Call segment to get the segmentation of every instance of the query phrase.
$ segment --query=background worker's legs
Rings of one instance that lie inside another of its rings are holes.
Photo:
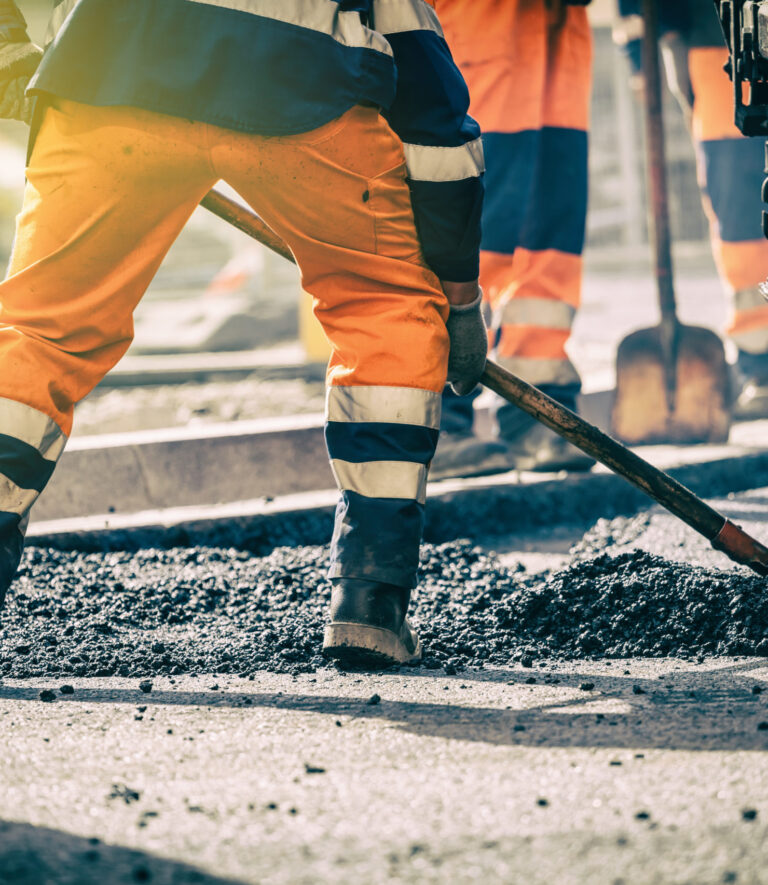
[[[768,242],[761,233],[761,193],[764,159],[764,139],[760,137],[744,138],[733,123],[732,86],[723,68],[728,56],[726,49],[710,47],[692,47],[689,52],[689,66],[693,96],[692,126],[699,155],[699,166],[705,209],[709,217],[713,250],[725,288],[733,298],[733,312],[728,334],[737,347],[744,391],[737,409],[754,414],[768,414],[768,390],[755,397],[755,389],[768,387],[768,307],[757,286],[768,277]]]
[[[728,58],[716,12],[709,0],[691,0],[686,4],[658,3],[668,84],[682,106],[698,153],[700,182],[704,207],[710,223],[712,248],[726,294],[732,299],[732,320],[727,333],[738,349],[739,386],[735,413],[745,415],[768,415],[768,308],[757,287],[768,275],[768,244],[761,231],[761,193],[764,159],[764,138],[744,138],[733,122],[733,86],[723,68]],[[626,25],[617,29],[618,42],[624,44],[635,75],[640,74],[642,23],[637,0],[619,0]]]
[[[486,160],[486,200],[483,219],[483,252],[481,258],[481,283],[492,306],[499,363],[526,380],[539,386],[573,409],[581,382],[565,350],[580,296],[587,195],[587,135],[591,81],[591,35],[585,9],[528,0],[512,0],[505,4],[484,0],[485,14],[465,21],[456,3],[447,2],[443,16],[446,34],[469,85],[472,101],[470,111],[482,126]],[[515,466],[536,466],[536,451],[550,443],[559,447],[559,438],[541,429],[516,408],[504,405],[498,412],[501,436],[511,444]],[[573,450],[559,453],[564,467],[572,456],[575,465],[585,463]]]
[[[331,577],[367,579],[410,588],[415,584],[423,517],[427,471],[436,447],[440,415],[440,394],[445,383],[449,347],[445,322],[449,306],[435,276],[423,265],[410,202],[401,143],[374,108],[355,108],[338,120],[308,135],[264,140],[256,153],[248,137],[220,131],[212,153],[216,169],[291,246],[302,272],[302,287],[315,298],[315,311],[334,349],[328,372],[326,439],[332,464],[341,492],[332,551]]]
[[[48,109],[29,164],[26,189],[7,280],[0,285],[0,597],[10,582],[22,551],[19,525],[51,475],[71,428],[73,405],[88,393],[124,353],[132,337],[132,311],[178,232],[215,178],[197,141],[202,139],[202,129],[194,124],[126,109],[100,109],[64,102]]]

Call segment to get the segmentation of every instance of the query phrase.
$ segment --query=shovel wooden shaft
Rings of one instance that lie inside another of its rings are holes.
[[[748,565],[760,574],[768,575],[768,550],[681,484],[536,388],[489,360],[481,380],[483,384],[583,451],[626,479],[697,531],[737,562]],[[251,210],[213,190],[200,202],[203,206],[269,248],[291,261],[296,262],[288,246]]]
[[[482,379],[483,384],[530,415],[609,468],[624,477],[710,540],[714,539],[722,529],[725,518],[675,479],[652,465],[541,391],[495,364],[489,361]]]
[[[678,326],[674,288],[665,147],[660,56],[658,44],[658,0],[643,0],[644,33],[642,51],[644,82],[644,106],[648,193],[648,222],[653,251],[655,277],[661,317],[660,336],[669,408],[674,411],[676,386],[677,338]]]
[[[216,190],[212,189],[201,201],[202,206],[243,232],[247,234],[284,258],[295,263],[294,256],[284,241],[254,212]]]

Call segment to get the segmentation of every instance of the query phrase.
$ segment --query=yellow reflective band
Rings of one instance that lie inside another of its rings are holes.
[[[525,325],[558,330],[567,330],[571,328],[576,313],[575,308],[564,302],[538,298],[512,298],[503,305],[502,312],[502,324],[507,325]]]
[[[36,490],[22,489],[5,476],[0,473],[0,512],[13,513],[21,517],[25,516],[37,498],[39,494]]]
[[[0,398],[0,434],[12,437],[34,447],[46,460],[57,461],[66,443],[66,438],[56,423],[45,414],[22,403],[6,398]]]
[[[339,490],[353,492],[368,498],[415,500],[424,505],[426,498],[427,468],[423,465],[411,462],[385,461],[376,461],[357,463],[333,459],[331,465]]]
[[[439,20],[433,8],[422,0],[374,0],[373,7],[373,25],[377,31],[386,35],[423,30],[432,31],[442,37],[443,33]]]
[[[63,25],[67,18],[81,0],[63,0],[53,11],[49,20],[48,26],[45,38],[45,46],[51,43]]]
[[[478,138],[466,144],[456,147],[440,147],[409,144],[404,144],[405,157],[409,177],[416,181],[434,181],[438,182],[457,181],[480,176],[485,170],[482,140]]]
[[[326,402],[326,420],[336,422],[354,422],[365,423],[376,422],[415,425],[438,429],[440,425],[441,407],[441,394],[417,388],[411,388],[387,386],[332,386],[328,388]]]
[[[349,11],[340,11],[338,2],[334,0],[188,0],[196,3],[239,11],[286,23],[327,35],[340,44],[349,47],[369,49],[391,56],[392,50],[387,40],[379,33],[363,25],[359,12]]]

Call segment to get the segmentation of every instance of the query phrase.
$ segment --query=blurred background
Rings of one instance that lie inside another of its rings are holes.
[[[200,208],[172,249],[135,315],[136,341],[119,367],[76,411],[74,435],[157,428],[323,411],[322,366],[327,353],[323,336],[311,317],[309,298],[303,294],[295,268]],[[654,323],[657,317],[648,251],[640,110],[629,86],[628,65],[612,43],[611,30],[614,11],[613,0],[595,0],[590,9],[595,31],[595,82],[592,113],[590,202],[584,304],[576,322],[571,355],[584,378],[586,393],[611,389],[616,344],[630,329]],[[723,330],[726,310],[710,253],[696,179],[696,162],[683,119],[674,98],[666,96],[667,149],[678,290],[682,318]],[[27,129],[20,124],[0,121],[0,260],[5,264],[12,245],[14,218],[22,199]],[[42,41],[51,0],[24,0],[21,4],[34,40]]]

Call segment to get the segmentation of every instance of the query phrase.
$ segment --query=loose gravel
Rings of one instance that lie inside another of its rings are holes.
[[[0,619],[0,675],[11,677],[52,676],[127,676],[140,678],[187,673],[309,672],[325,663],[319,653],[330,587],[325,576],[327,550],[322,547],[280,548],[263,557],[242,550],[206,547],[97,553],[71,552],[32,547],[26,551],[19,576]],[[718,572],[667,560],[639,551],[583,557],[559,572],[530,575],[520,566],[505,567],[495,555],[466,541],[425,547],[420,584],[413,610],[426,650],[423,666],[454,671],[471,665],[525,663],[548,658],[696,656],[701,654],[768,655],[768,604],[762,579],[744,571]]]

